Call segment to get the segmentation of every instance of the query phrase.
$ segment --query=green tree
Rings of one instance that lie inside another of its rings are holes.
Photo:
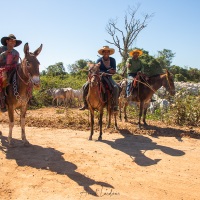
[[[162,67],[162,68],[166,69],[170,67],[172,62],[173,57],[174,59],[175,54],[175,52],[174,54],[171,50],[165,49],[161,50],[163,51],[158,51],[158,55],[157,60],[160,64]]]
[[[200,78],[200,70],[199,70],[195,68],[190,68],[188,71],[188,75],[190,80],[195,82],[199,82]]]
[[[181,74],[175,74],[175,81],[179,81],[178,82],[180,81],[187,82],[187,78],[185,77]]]
[[[60,62],[53,65],[50,65],[47,69],[46,75],[47,74],[48,76],[52,76],[65,75],[66,74],[65,69],[62,62]]]
[[[73,64],[69,65],[68,66],[68,71],[69,69],[70,73],[74,73],[72,74],[79,72],[80,70],[84,70],[86,67],[88,62],[93,62],[91,60],[87,60],[81,59],[77,61]]]
[[[170,71],[173,75],[178,74],[180,73],[180,69],[182,69],[178,66],[174,65],[170,67]]]

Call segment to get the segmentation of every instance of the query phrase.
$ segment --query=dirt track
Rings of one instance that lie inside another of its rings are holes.
[[[9,148],[7,142],[8,124],[3,122],[0,126],[2,133],[0,145],[0,167],[1,171],[0,188],[0,199],[35,199],[60,199],[121,199],[119,200],[140,199],[164,199],[168,200],[181,199],[190,200],[199,199],[200,193],[200,143],[199,139],[188,137],[181,137],[184,131],[178,128],[174,129],[165,127],[159,128],[165,132],[174,130],[177,134],[169,133],[171,137],[163,136],[162,132],[149,135],[136,133],[124,128],[118,131],[108,130],[104,129],[103,142],[96,141],[98,137],[98,133],[96,130],[92,141],[88,141],[89,131],[78,128],[77,130],[27,126],[26,128],[27,138],[31,144],[30,147],[23,147],[20,138],[20,130],[19,126],[14,126],[13,136],[15,144],[15,148]],[[44,109],[37,111],[29,111],[29,116],[42,116],[40,112],[44,113]],[[52,109],[47,112],[50,118],[52,112],[56,111]]]

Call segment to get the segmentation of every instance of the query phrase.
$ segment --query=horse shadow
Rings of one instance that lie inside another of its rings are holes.
[[[200,135],[199,133],[194,131],[193,129],[189,130],[183,130],[176,128],[167,127],[166,129],[166,127],[162,128],[163,127],[157,127],[153,125],[147,125],[149,126],[144,126],[144,129],[149,130],[153,130],[154,132],[154,133],[150,135],[153,137],[157,137],[161,136],[166,137],[175,137],[178,141],[182,141],[182,137],[184,136],[188,136],[192,138],[199,139],[200,139]]]
[[[28,147],[24,147],[22,144],[21,140],[13,139],[16,145],[16,147],[14,148],[10,148],[7,139],[7,137],[1,136],[0,135],[2,145],[0,145],[0,151],[4,152],[4,155],[5,153],[7,159],[13,159],[16,161],[17,165],[22,167],[24,166],[28,166],[33,168],[46,170],[54,172],[58,173],[56,174],[64,175],[68,176],[71,180],[75,181],[79,186],[82,186],[85,192],[81,193],[89,194],[94,196],[98,196],[97,191],[94,191],[90,186],[94,185],[98,185],[103,188],[103,187],[110,188],[114,188],[113,186],[105,182],[97,181],[85,176],[82,174],[76,171],[78,167],[74,164],[65,160],[61,155],[65,154],[53,148],[46,148],[36,145],[31,145]]]
[[[113,148],[119,150],[124,153],[130,156],[134,162],[138,165],[143,166],[149,166],[157,164],[161,159],[152,159],[148,157],[145,155],[146,151],[159,150],[166,154],[173,156],[183,156],[185,153],[183,151],[169,147],[165,146],[159,145],[151,140],[151,139],[142,135],[133,135],[126,129],[121,129],[120,132],[123,137],[124,135],[124,138],[120,138],[115,140],[116,141],[110,141],[102,140],[102,142],[107,144],[111,146]]]

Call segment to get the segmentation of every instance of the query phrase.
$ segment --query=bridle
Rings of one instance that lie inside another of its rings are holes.
[[[17,81],[16,79],[16,75],[14,75],[13,81],[13,85],[14,95],[18,101],[22,104],[26,104],[28,102],[32,95],[33,84],[31,80],[31,75],[29,71],[28,72],[28,68],[27,65],[24,64],[28,62],[27,61],[25,58],[22,62],[22,59],[20,58],[21,63],[16,68],[16,73],[19,78],[27,87],[27,97],[25,99],[21,97],[18,91]],[[25,76],[28,80],[29,81],[25,81],[20,75],[18,69],[21,65],[21,68]]]
[[[172,90],[172,87],[170,83],[169,77],[169,73],[167,71],[165,75],[166,76],[167,82],[168,85],[170,90]]]
[[[93,77],[97,77],[97,81],[96,86],[100,86],[98,88],[98,94],[100,102],[99,105],[101,103],[102,104],[106,102],[107,101],[103,101],[103,99],[101,95],[101,94],[103,90],[103,84],[101,80],[102,74],[98,75],[100,74],[91,74],[93,75],[88,75],[89,83],[90,86],[92,82],[91,81]]]

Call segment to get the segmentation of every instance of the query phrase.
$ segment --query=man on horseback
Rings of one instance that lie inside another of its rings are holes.
[[[5,94],[4,93],[3,88],[7,86],[7,79],[5,78],[7,74],[7,72],[15,68],[19,62],[19,52],[13,48],[19,46],[22,42],[21,40],[17,40],[15,36],[12,34],[11,34],[7,37],[5,37],[1,38],[1,44],[4,45],[0,47],[0,96],[1,110],[2,112],[6,112],[5,98]]]
[[[128,80],[126,92],[126,97],[128,97],[132,99],[136,97],[137,96],[137,92],[134,87],[133,82],[135,79],[138,73],[139,72],[143,70],[143,66],[141,60],[139,58],[143,53],[142,51],[138,49],[134,49],[128,54],[132,57],[128,59],[126,64],[127,68],[127,72],[128,76],[127,78]]]
[[[109,56],[113,54],[114,54],[115,50],[111,48],[108,47],[110,46],[103,46],[102,48],[98,50],[98,53],[103,56],[99,58],[96,62],[96,63],[100,63],[100,71],[101,73],[105,73],[105,76],[103,76],[103,82],[107,84],[112,95],[113,106],[113,110],[116,111],[118,111],[118,102],[119,92],[119,88],[116,82],[112,79],[112,75],[116,73],[116,60],[112,57]],[[87,81],[83,86],[83,96],[84,106],[79,110],[83,110],[88,109],[88,107],[86,99],[88,92],[89,87],[89,83]]]

